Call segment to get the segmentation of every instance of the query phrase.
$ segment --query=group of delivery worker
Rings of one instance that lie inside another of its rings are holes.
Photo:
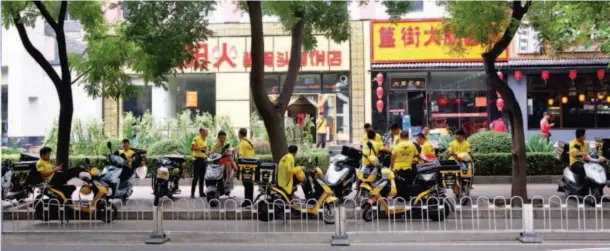
[[[363,154],[362,165],[371,164],[373,160],[379,162],[378,154],[384,152],[391,153],[390,169],[398,176],[406,180],[407,183],[413,183],[416,174],[413,168],[416,163],[424,163],[424,158],[429,159],[436,158],[435,150],[428,140],[429,129],[425,128],[422,133],[416,135],[415,141],[419,145],[419,149],[409,139],[409,132],[401,130],[400,125],[391,125],[391,134],[385,145],[380,135],[374,131],[372,125],[367,123],[364,127],[366,134],[362,139],[362,148]],[[455,134],[455,140],[450,143],[447,152],[449,159],[453,159],[457,155],[461,153],[470,153],[470,145],[465,139],[465,132],[459,129]]]

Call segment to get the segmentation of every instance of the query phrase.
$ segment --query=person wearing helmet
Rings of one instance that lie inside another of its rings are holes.
[[[284,190],[287,194],[292,195],[293,191],[293,177],[296,176],[298,180],[304,179],[304,174],[302,168],[295,166],[296,156],[298,149],[297,145],[291,145],[288,149],[288,153],[282,157],[279,162],[278,169],[278,184],[280,188]]]
[[[50,159],[52,151],[50,147],[43,147],[40,151],[40,160],[37,161],[36,166],[37,171],[40,173],[42,179],[50,185],[54,187],[64,186],[70,179],[75,178],[80,176],[84,176],[89,175],[81,168],[74,167],[64,171],[63,164],[57,166],[51,165]]]
[[[448,159],[451,160],[455,160],[457,156],[458,160],[459,160],[459,156],[463,154],[469,154],[470,152],[470,144],[466,141],[465,136],[465,132],[462,130],[458,130],[455,134],[455,140],[450,143],[448,148],[447,151]]]

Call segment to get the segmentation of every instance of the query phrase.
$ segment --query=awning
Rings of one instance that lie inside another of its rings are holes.
[[[504,69],[526,67],[540,67],[549,66],[553,67],[568,66],[607,66],[610,62],[610,57],[605,57],[601,58],[552,58],[520,59],[509,59],[508,62],[496,62],[496,68],[500,69]],[[403,63],[381,64],[372,64],[372,69],[441,69],[464,68],[483,68],[483,62],[435,62],[433,63]]]

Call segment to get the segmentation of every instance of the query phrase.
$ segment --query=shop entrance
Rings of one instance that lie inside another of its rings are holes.
[[[411,126],[421,127],[425,126],[426,117],[425,92],[423,91],[391,91],[388,98],[389,99],[388,116],[388,125],[390,126],[397,123],[402,126],[402,117],[405,115],[410,115]]]

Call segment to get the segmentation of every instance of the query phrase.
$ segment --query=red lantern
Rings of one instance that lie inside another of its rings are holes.
[[[500,71],[497,72],[498,77],[502,80],[504,80],[504,77],[502,72]]]
[[[504,106],[504,102],[502,98],[500,98],[496,100],[496,105],[499,111],[502,111]]]
[[[384,102],[382,100],[378,100],[376,104],[376,109],[377,107],[378,112],[382,112],[384,108]]]
[[[521,79],[522,77],[522,72],[517,70],[517,71],[514,72],[514,76],[517,81]]]
[[[456,98],[454,101],[454,103],[459,105],[460,103],[461,105],[461,99],[460,98]]]
[[[383,95],[384,95],[384,91],[382,87],[381,86],[376,89],[376,94],[378,98],[378,99],[382,99]]]
[[[438,103],[440,104],[438,105],[445,105],[449,102],[446,101],[448,100],[443,97],[442,97],[440,98]]]
[[[382,73],[378,73],[376,77],[376,81],[379,87],[380,86],[382,85],[384,81],[384,77]]]
[[[598,69],[597,72],[597,76],[599,80],[602,80],[604,78],[605,74],[605,73],[604,69]]]
[[[549,71],[547,70],[542,70],[541,74],[542,78],[545,82],[549,79]]]
[[[577,71],[575,70],[570,70],[569,72],[569,76],[571,80],[574,80],[577,76]]]

